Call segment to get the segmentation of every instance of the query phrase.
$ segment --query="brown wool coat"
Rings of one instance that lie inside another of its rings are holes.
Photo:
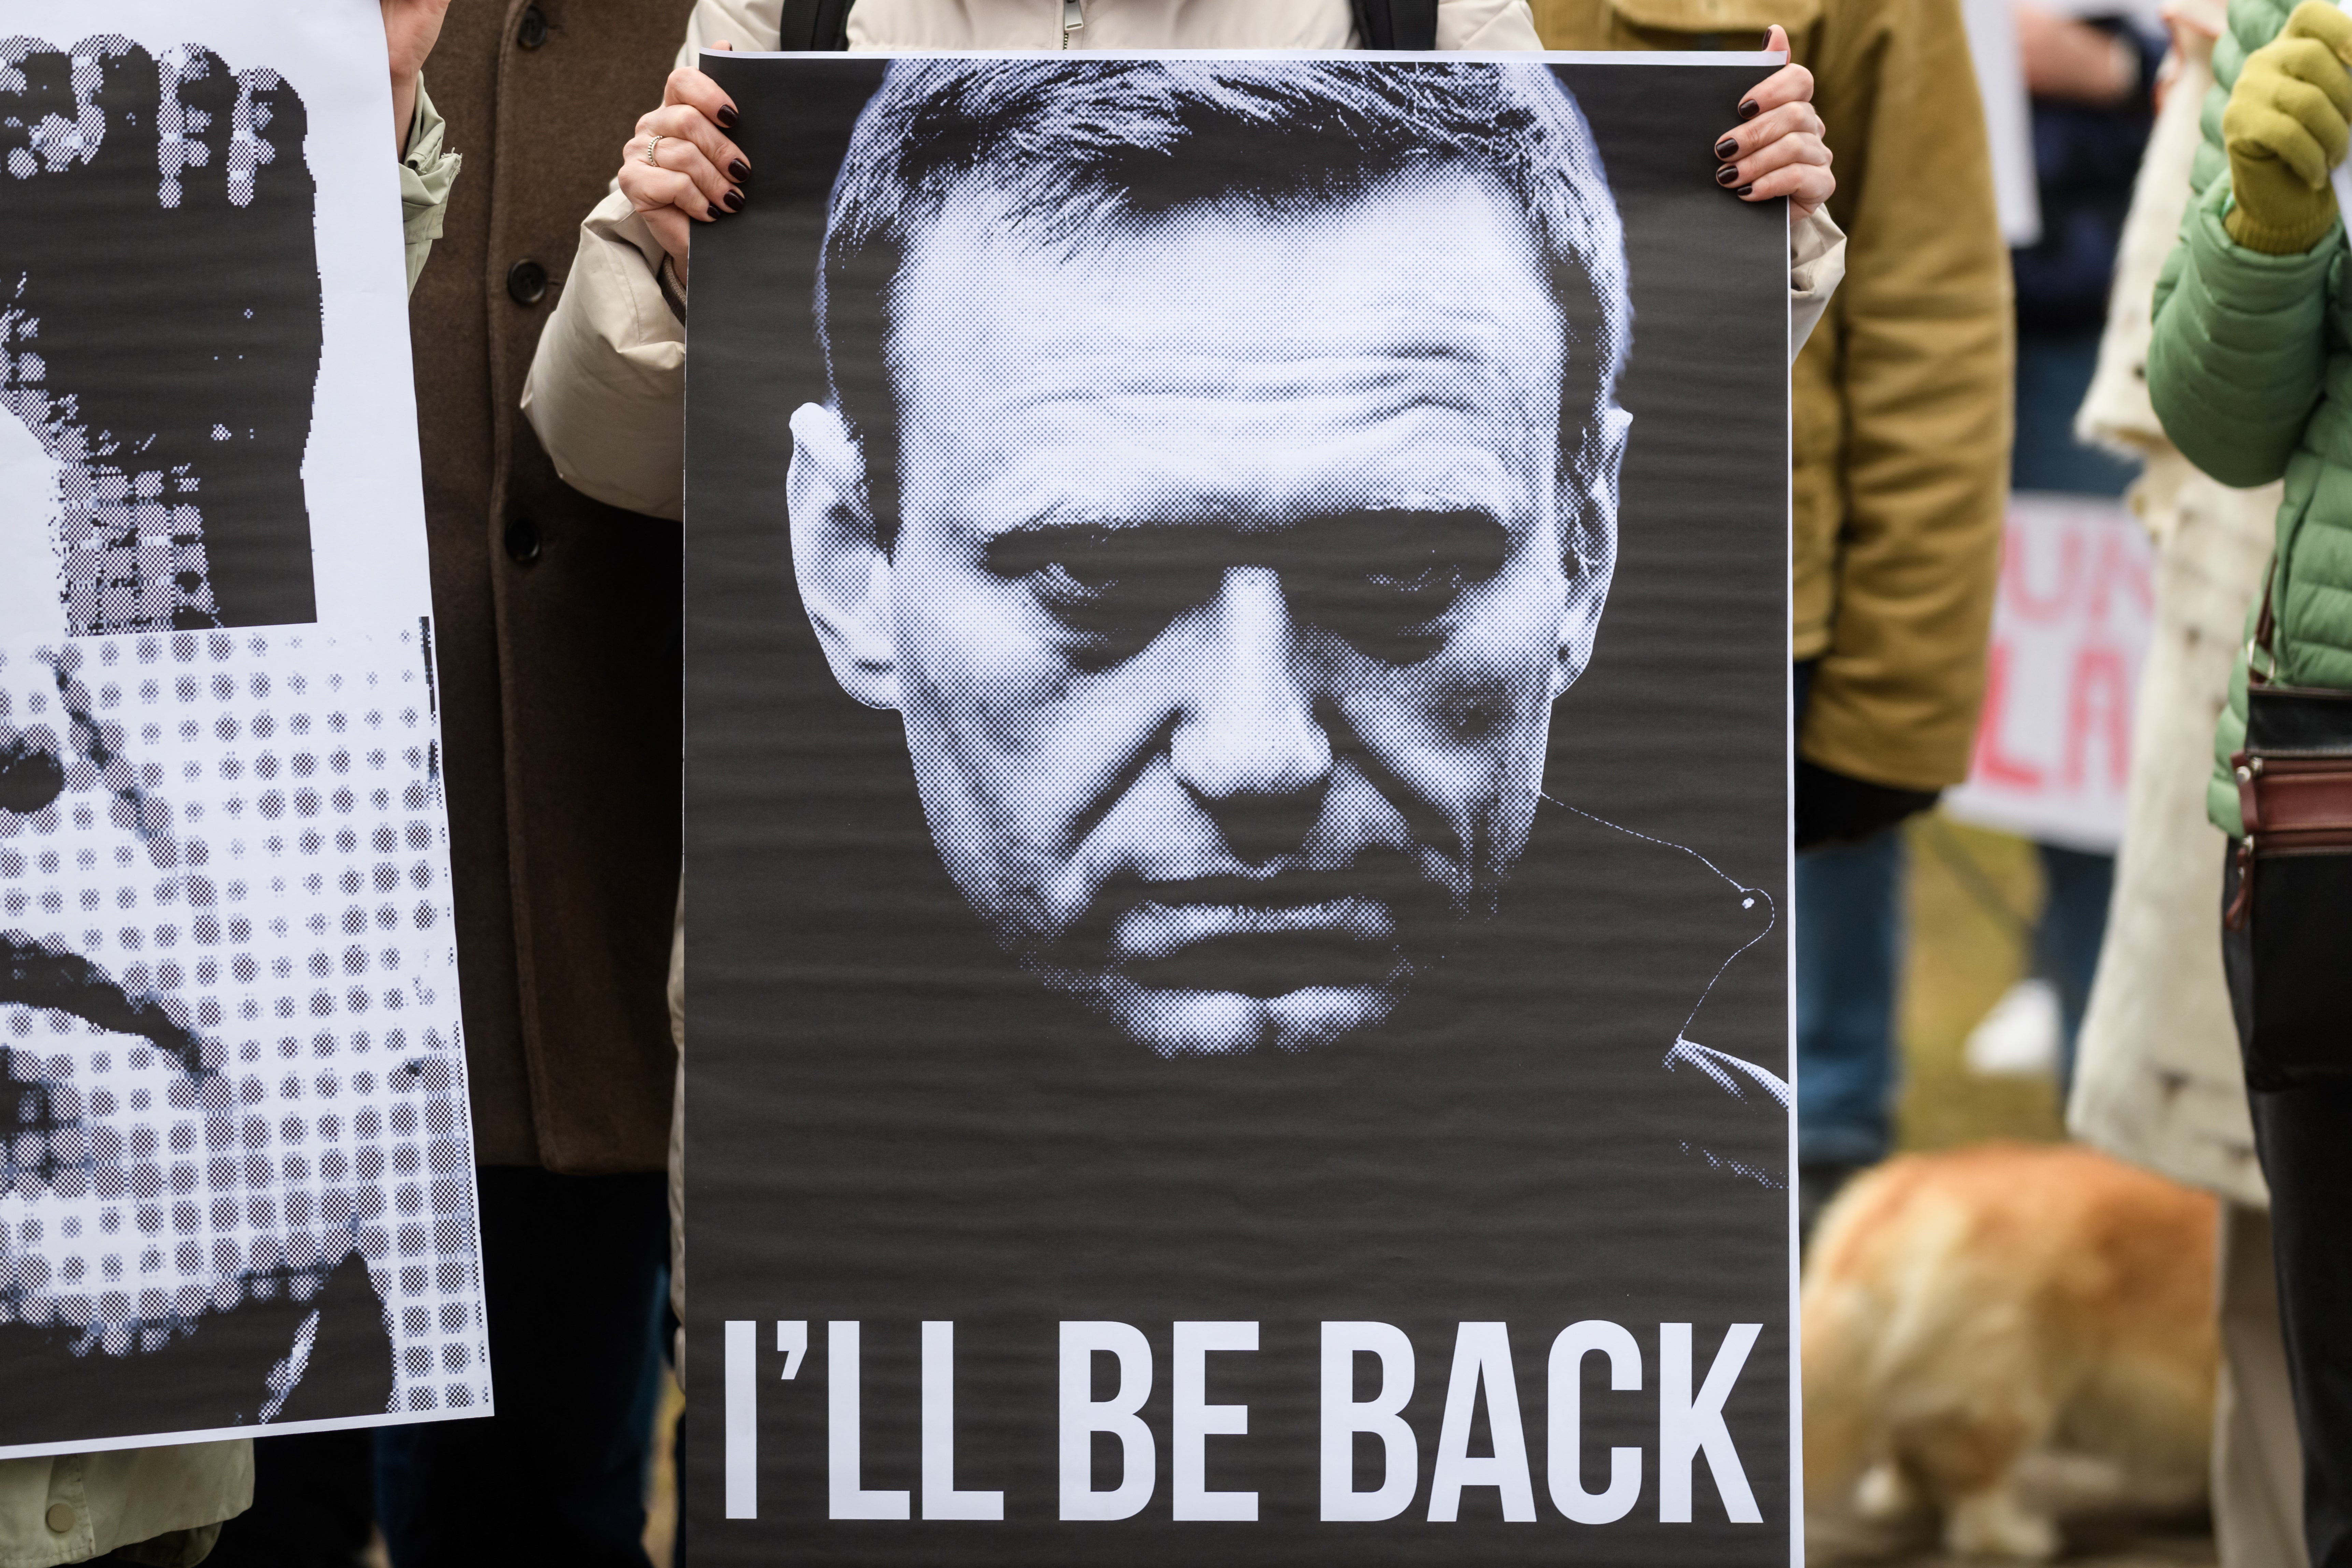
[[[1799,750],[1817,764],[1877,784],[1924,790],[1957,784],[1966,775],[1979,700],[2006,489],[2011,416],[2012,321],[2007,254],[1998,226],[1982,116],[1957,0],[1532,0],[1536,25],[1551,49],[1759,48],[1770,23],[1789,27],[1794,59],[1811,69],[1839,186],[1827,209],[1848,237],[1845,279],[1793,369],[1794,529],[1792,655],[1819,660]]]
[[[656,103],[692,0],[458,0],[431,59],[433,94],[466,167],[447,209],[445,231],[412,296],[412,321],[439,661],[460,973],[478,1162],[580,1173],[663,1169],[675,1063],[664,993],[679,866],[679,529],[592,500],[562,484],[518,408],[522,384],[573,255],[580,216],[602,197],[638,114]]]

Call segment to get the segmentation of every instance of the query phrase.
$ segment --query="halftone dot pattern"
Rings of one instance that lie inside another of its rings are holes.
[[[80,1327],[89,1350],[126,1355],[202,1331],[204,1315],[284,1291],[306,1300],[354,1248],[366,1259],[394,1344],[394,1413],[485,1407],[489,1394],[429,627],[421,624],[373,636],[330,636],[317,629],[166,634],[0,650],[0,1311],[7,1320]],[[290,1350],[280,1402],[301,1359]]]
[[[283,484],[298,478],[301,442],[268,438],[285,413],[238,405],[232,377],[217,387],[186,384],[150,364],[144,371],[184,406],[139,422],[124,398],[139,395],[137,370],[89,364],[89,337],[34,300],[46,283],[55,302],[58,279],[7,264],[16,252],[0,246],[0,409],[24,422],[58,468],[49,528],[68,636],[216,626],[253,618],[228,614],[229,585],[215,585],[205,519],[241,516],[223,497],[239,463],[285,467]],[[0,40],[0,127],[23,137],[0,158],[0,201],[20,194],[13,186],[79,187],[85,202],[119,217],[123,205],[164,212],[253,208],[260,169],[300,157],[299,100],[278,72],[261,68],[233,71],[205,45],[189,43],[150,54],[128,37],[103,34],[60,49],[30,37]],[[114,157],[139,156],[142,178],[129,186],[101,184],[89,172],[113,141]],[[163,428],[187,419],[185,403],[219,399],[218,416],[195,422],[210,433],[194,449]],[[110,73],[137,73],[153,96],[151,111],[107,100],[121,88]],[[260,339],[244,342],[215,341],[210,364],[265,359]],[[279,367],[306,389],[316,356]],[[10,210],[10,222],[37,226],[47,215]],[[196,172],[210,172],[205,197],[188,195]]]
[[[1242,59],[900,59],[862,111],[831,195],[814,311],[833,399],[807,428],[828,431],[861,527],[794,520],[811,616],[853,696],[902,711],[911,763],[940,859],[977,915],[1040,980],[1101,1009],[1139,1044],[1167,1057],[1317,1048],[1382,1023],[1467,925],[1493,916],[1537,815],[1553,702],[1589,665],[1616,560],[1618,479],[1628,419],[1615,397],[1632,330],[1622,226],[1594,139],[1572,95],[1542,66]],[[872,680],[845,636],[882,560],[890,568],[892,680]],[[1379,288],[1359,287],[1350,266],[1380,252]]]

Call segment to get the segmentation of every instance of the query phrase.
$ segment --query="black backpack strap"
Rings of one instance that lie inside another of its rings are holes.
[[[778,48],[786,51],[844,51],[847,49],[846,21],[852,0],[785,0],[781,20]]]
[[[1360,45],[1367,49],[1423,51],[1435,49],[1436,17],[1439,0],[1351,0]]]

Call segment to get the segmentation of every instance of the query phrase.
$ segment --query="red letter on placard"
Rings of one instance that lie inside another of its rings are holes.
[[[2067,788],[2079,789],[2083,783],[2086,751],[2095,725],[2104,729],[2111,786],[2120,792],[2127,779],[2131,695],[2123,657],[2112,647],[2094,647],[2079,649],[2071,678],[2063,778]]]
[[[1975,773],[1988,784],[2028,790],[2039,789],[2042,774],[2035,765],[2008,756],[2000,748],[2000,732],[2007,707],[2010,648],[1997,642],[1989,651],[1987,689],[1979,721]]]
[[[2021,620],[2032,623],[2051,623],[2062,619],[2075,595],[2081,573],[2083,539],[2077,527],[2066,526],[2060,540],[2057,582],[2048,594],[2036,596],[2030,583],[2031,574],[2025,531],[2012,525],[2005,532],[2000,574],[2001,593],[2009,609]]]

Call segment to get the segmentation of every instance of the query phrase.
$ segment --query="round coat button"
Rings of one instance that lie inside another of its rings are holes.
[[[508,276],[507,286],[511,298],[523,306],[534,306],[543,300],[548,290],[549,279],[545,268],[534,260],[523,259],[513,264]]]
[[[50,1504],[45,1514],[45,1522],[51,1532],[63,1535],[72,1529],[76,1519],[76,1511],[70,1505],[61,1502]]]
[[[503,542],[508,554],[519,563],[528,565],[535,563],[541,553],[542,543],[541,534],[534,522],[527,519],[516,519],[509,523],[504,532]]]
[[[546,42],[549,35],[549,27],[544,15],[536,5],[525,8],[519,26],[518,42],[522,48],[537,49]]]

